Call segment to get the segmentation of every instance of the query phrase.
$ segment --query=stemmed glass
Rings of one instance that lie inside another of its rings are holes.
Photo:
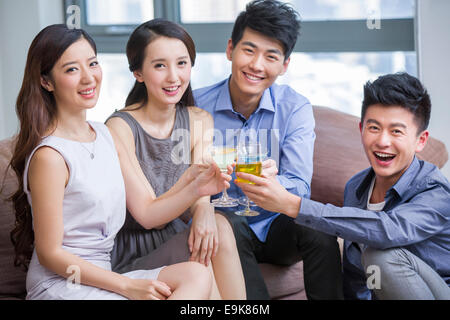
[[[245,195],[240,197],[239,196],[238,202],[239,204],[244,206],[248,206],[253,207],[251,206],[256,206],[256,204],[246,196]],[[268,159],[267,152],[262,152],[261,155],[261,162],[266,161],[264,160]]]
[[[221,146],[212,146],[212,156],[214,160],[222,172],[227,173],[227,166],[232,164],[236,158],[236,149],[231,147]],[[239,205],[237,199],[232,198],[228,196],[226,188],[225,187],[220,198],[212,200],[212,204],[216,207],[234,207]]]
[[[248,143],[246,144],[242,144],[238,146],[236,170],[236,172],[243,172],[259,176],[261,175],[262,166],[262,162],[261,143]],[[246,201],[244,202],[246,206],[243,210],[236,211],[235,214],[243,216],[256,216],[260,214],[258,211],[252,210],[250,208],[250,202],[248,198],[249,197],[245,197]],[[237,178],[237,182],[240,182],[254,184],[246,179]]]

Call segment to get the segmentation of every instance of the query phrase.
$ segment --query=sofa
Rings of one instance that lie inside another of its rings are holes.
[[[322,202],[342,206],[344,187],[347,180],[356,173],[369,166],[360,141],[360,135],[358,125],[360,118],[325,107],[314,106],[313,109],[316,122],[316,138],[314,154],[314,172],[311,185],[311,199]],[[17,179],[11,169],[6,170],[12,154],[13,138],[0,141],[0,299],[23,299],[26,293],[25,288],[25,281],[26,273],[23,269],[14,267],[13,260],[13,249],[10,239],[10,234],[15,220],[11,202],[6,200],[17,189]],[[291,266],[279,266],[265,263],[260,265],[271,299],[301,300],[306,298],[303,280],[303,265],[301,261]],[[438,140],[430,137],[426,146],[422,152],[417,154],[418,158],[428,161],[442,168],[448,159],[448,154],[444,144]],[[337,240],[342,247],[342,239]]]

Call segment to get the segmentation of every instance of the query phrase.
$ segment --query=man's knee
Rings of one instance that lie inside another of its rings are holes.
[[[392,287],[390,284],[404,282],[407,277],[412,276],[416,273],[413,261],[408,257],[409,253],[407,250],[401,248],[379,249],[367,247],[362,253],[361,260],[362,265],[367,276],[367,281],[368,285],[372,284],[374,288],[372,288],[378,297],[381,298],[385,296],[384,289]],[[383,289],[381,285],[381,279],[384,284]]]
[[[322,252],[329,254],[335,253],[339,252],[339,244],[336,236],[334,236],[314,230],[308,229],[306,229],[309,234],[307,237],[308,239],[309,237],[310,245],[318,249]]]
[[[402,256],[402,252],[397,249],[398,248],[384,249],[385,250],[368,247],[362,252],[361,261],[364,269],[370,268],[368,267],[374,266],[385,269],[383,268],[388,265],[392,266],[395,264],[399,264],[400,260],[399,258]]]

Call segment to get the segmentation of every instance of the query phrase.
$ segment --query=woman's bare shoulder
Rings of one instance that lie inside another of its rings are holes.
[[[213,120],[211,114],[207,111],[198,107],[194,106],[190,106],[186,108],[188,108],[190,116],[194,118],[195,120],[202,119],[209,121]]]

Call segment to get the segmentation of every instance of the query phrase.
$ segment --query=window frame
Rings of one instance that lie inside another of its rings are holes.
[[[301,21],[301,33],[293,52],[381,52],[404,51],[415,51],[415,18],[380,19],[381,29],[368,29],[366,20],[343,20]],[[189,32],[196,45],[197,53],[225,52],[227,41],[231,35],[233,23],[181,23],[180,0],[154,0],[154,18],[164,18],[180,24]],[[86,0],[64,0],[65,8],[71,5],[79,5],[81,12],[81,28],[85,29],[95,40],[99,53],[124,53],[129,36],[137,25],[87,25]],[[64,14],[67,20],[67,13]]]

